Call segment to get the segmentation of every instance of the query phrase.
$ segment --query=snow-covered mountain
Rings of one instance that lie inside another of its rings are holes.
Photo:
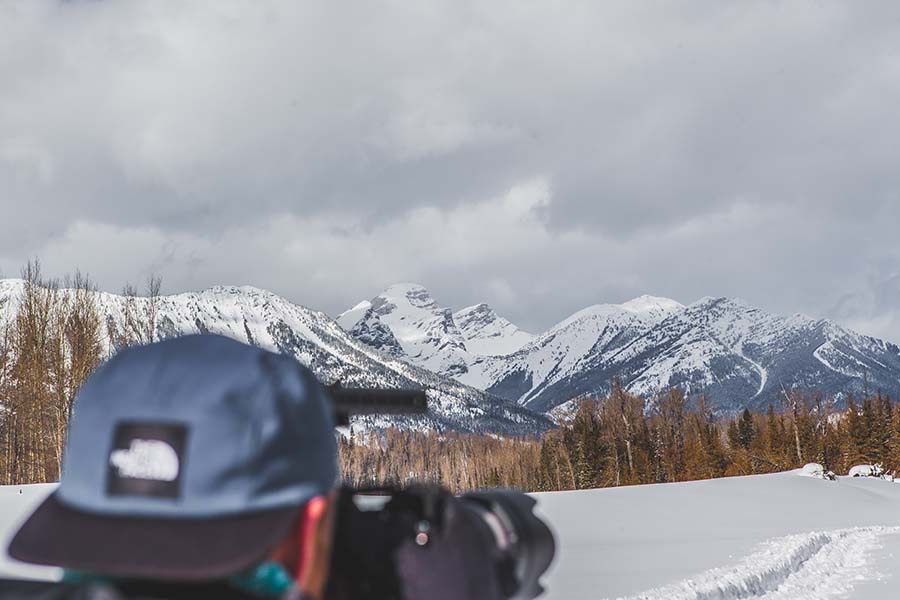
[[[218,286],[199,292],[160,297],[156,335],[160,338],[203,332],[218,333],[255,345],[290,355],[311,368],[324,383],[338,381],[347,386],[367,386],[389,388],[425,388],[429,390],[430,416],[426,418],[391,417],[366,420],[369,425],[397,424],[420,427],[519,434],[540,431],[550,425],[548,420],[518,405],[390,356],[390,352],[380,352],[354,339],[327,315],[292,303],[272,293],[252,287],[230,287]],[[98,292],[97,299],[108,333],[122,327],[125,297]],[[20,280],[0,280],[0,320],[12,315],[25,284]],[[143,311],[147,299],[136,298],[137,310]],[[112,353],[113,334],[103,341]]]
[[[682,305],[672,300],[650,296],[643,296],[622,304],[598,304],[579,311],[536,338],[513,355],[488,359],[478,365],[480,380],[470,379],[470,383],[515,400],[524,405],[536,405],[540,410],[547,411],[562,403],[584,394],[605,390],[616,376],[598,369],[604,358],[615,354],[648,333],[657,324],[685,309]]]
[[[663,298],[644,296],[622,304],[600,304],[583,309],[536,337],[524,332],[482,303],[454,312],[438,305],[423,286],[400,283],[332,320],[327,315],[292,303],[272,293],[249,287],[215,287],[204,291],[161,297],[156,330],[159,337],[210,331],[292,355],[312,368],[324,382],[340,380],[346,385],[430,388],[433,414],[427,421],[395,419],[369,420],[370,425],[392,423],[464,430],[527,433],[545,428],[549,422],[541,415],[583,395],[607,392],[615,378],[627,389],[649,398],[676,385],[693,395],[706,394],[712,406],[726,412],[780,402],[786,390],[794,388],[821,392],[842,401],[848,393],[881,390],[900,399],[900,347],[847,329],[833,322],[799,315],[781,317],[729,298],[704,298],[688,306]],[[109,331],[121,327],[125,298],[100,292],[96,295]],[[23,285],[20,280],[0,280],[0,322],[11,316]],[[137,298],[138,310],[147,300]]]
[[[686,307],[667,298],[643,296],[622,304],[600,304],[583,309],[536,337],[524,335],[483,304],[451,314],[449,309],[439,307],[422,286],[408,284],[393,286],[369,302],[359,304],[339,318],[356,338],[392,353],[395,357],[432,369],[543,413],[582,395],[606,392],[617,378],[626,389],[649,397],[672,387],[680,387],[692,395],[706,394],[712,406],[727,412],[747,406],[761,408],[770,402],[780,403],[785,391],[796,387],[809,391],[818,391],[842,400],[847,394],[879,389],[900,398],[900,350],[896,345],[850,331],[832,322],[799,315],[781,317],[728,298],[704,298]],[[481,337],[498,341],[490,352],[476,344]],[[500,349],[506,343],[519,348],[504,355]]]
[[[465,372],[468,359],[465,339],[454,321],[452,312],[448,309],[439,307],[424,287],[414,284],[395,284],[367,303],[362,303],[337,318],[338,322],[356,338],[393,356],[411,360],[414,364],[443,375],[453,376]],[[352,323],[354,313],[361,313],[359,319]]]
[[[506,355],[519,349],[533,337],[498,315],[486,304],[478,304],[453,313],[449,308],[439,306],[423,286],[410,283],[394,284],[371,300],[362,302],[338,316],[337,322],[357,339],[388,354],[441,374],[466,382],[470,366],[489,356]]]
[[[648,394],[676,384],[694,393],[708,393],[716,405],[732,408],[747,406],[763,407],[770,402],[778,402],[787,390],[796,387],[809,391],[818,391],[841,398],[850,393],[861,394],[866,386],[873,392],[879,388],[896,398],[900,389],[900,349],[896,345],[851,331],[828,320],[818,320],[802,315],[778,316],[729,298],[704,298],[659,323],[647,334],[604,362],[591,366],[618,373],[633,391]]]

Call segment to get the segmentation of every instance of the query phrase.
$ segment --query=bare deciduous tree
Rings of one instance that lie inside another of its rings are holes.
[[[7,483],[29,483],[55,480],[59,473],[66,428],[78,388],[99,362],[101,353],[100,340],[100,320],[93,287],[88,278],[79,272],[69,281],[69,289],[61,289],[56,282],[42,278],[40,263],[36,260],[28,263],[22,272],[23,288],[21,297],[17,299],[15,316],[9,324],[4,337],[2,388],[3,409],[2,448],[3,480]]]
[[[140,297],[135,287],[130,284],[126,284],[121,293],[123,299],[121,321],[121,329],[111,331],[110,336],[115,347],[119,348],[135,344],[139,345],[151,343],[158,340],[158,317],[162,299],[161,296],[162,278],[152,273],[148,278],[146,288],[146,297]]]

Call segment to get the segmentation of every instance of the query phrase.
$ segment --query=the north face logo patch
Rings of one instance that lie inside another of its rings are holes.
[[[114,450],[110,456],[110,464],[117,469],[119,477],[164,481],[173,481],[177,478],[179,471],[179,459],[177,454],[171,446],[165,442],[156,440],[133,439],[128,449]]]
[[[180,424],[136,422],[127,422],[118,425],[114,431],[112,448],[109,454],[107,489],[108,494],[175,498],[179,496],[181,479],[184,468],[184,455],[187,437],[187,427]]]

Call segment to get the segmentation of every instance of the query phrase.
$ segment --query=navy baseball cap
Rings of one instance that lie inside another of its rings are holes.
[[[216,335],[193,335],[123,350],[90,376],[78,394],[69,427],[59,488],[29,517],[10,544],[9,555],[22,561],[110,575],[182,580],[219,578],[234,573],[263,560],[289,532],[298,518],[298,509],[314,496],[326,494],[335,486],[338,472],[332,410],[324,390],[309,370],[293,359]]]

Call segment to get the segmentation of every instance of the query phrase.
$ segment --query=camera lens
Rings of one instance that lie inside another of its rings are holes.
[[[504,593],[510,600],[531,600],[544,592],[539,580],[551,564],[555,551],[554,537],[547,525],[532,512],[537,501],[522,493],[505,490],[487,490],[468,493],[462,496],[464,508],[478,515],[480,521],[492,534],[496,547],[497,567]]]

